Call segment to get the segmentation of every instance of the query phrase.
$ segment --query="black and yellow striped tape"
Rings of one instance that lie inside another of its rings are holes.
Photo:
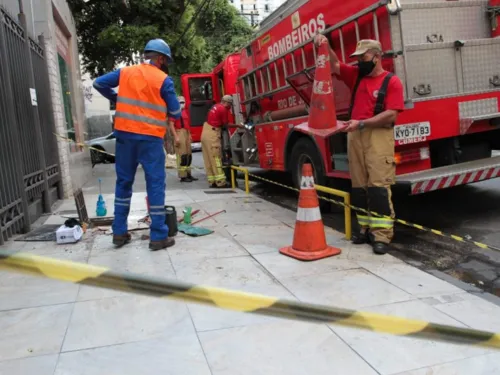
[[[327,323],[394,335],[441,341],[453,343],[500,349],[500,334],[466,328],[456,327],[397,317],[357,311],[287,300],[256,294],[210,287],[128,273],[119,273],[107,268],[28,254],[0,251],[0,269],[63,281],[122,291],[137,294],[197,303],[234,311],[319,323]]]
[[[377,217],[393,220],[397,223],[423,231],[431,233],[446,238],[454,240],[459,242],[472,244],[483,249],[490,249],[496,251],[500,251],[499,248],[452,234],[448,234],[438,230],[429,228],[400,219],[394,218],[361,208],[322,196],[318,196],[318,198],[344,207],[348,207],[353,210]],[[249,175],[259,180],[279,186],[293,191],[300,192],[300,190],[253,174],[249,173]]]
[[[496,251],[500,251],[500,248],[462,237],[457,235],[444,233],[444,232],[400,219],[394,218],[361,208],[322,196],[318,196],[318,198],[344,207],[348,207],[352,210],[356,211],[377,217],[393,220],[397,223],[426,232],[432,233],[439,236],[464,243],[468,243],[483,249],[488,249]],[[259,180],[273,184],[293,191],[300,192],[300,190],[296,188],[274,181],[249,173],[249,175]],[[77,145],[84,147],[113,156],[115,155],[89,146],[85,144],[77,143]],[[57,136],[72,142],[74,141],[58,134],[54,133]]]

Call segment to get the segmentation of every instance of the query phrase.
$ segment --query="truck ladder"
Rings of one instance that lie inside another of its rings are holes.
[[[286,58],[291,55],[292,69],[291,75],[297,73],[297,65],[295,52],[300,50],[300,57],[302,60],[303,71],[313,68],[314,66],[306,66],[306,56],[305,47],[314,42],[312,38],[298,46],[254,69],[242,76],[238,81],[243,81],[245,88],[244,92],[247,88],[250,95],[248,99],[245,92],[245,100],[241,104],[247,104],[252,101],[276,94],[281,91],[291,87],[287,81],[288,73],[286,65]],[[379,41],[379,31],[377,14],[376,13],[378,9],[389,4],[391,0],[380,0],[379,2],[330,27],[323,32],[323,34],[329,34],[335,31],[339,30],[339,38],[342,62],[346,61],[345,49],[342,30],[345,26],[354,22],[357,43],[360,40],[359,19],[371,13],[373,21],[373,28],[375,39]],[[276,88],[272,90],[271,69],[273,65],[276,81]],[[283,73],[284,83],[280,81],[279,64]],[[316,49],[313,47],[314,61],[316,61]],[[260,72],[260,85],[256,74]],[[264,79],[264,74],[267,78],[267,85]],[[398,9],[400,1],[396,1]]]

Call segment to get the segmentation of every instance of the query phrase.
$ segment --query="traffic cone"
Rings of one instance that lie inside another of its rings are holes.
[[[280,249],[280,253],[300,260],[309,261],[316,260],[340,254],[342,250],[327,245],[324,228],[319,207],[318,197],[314,185],[314,181],[311,164],[303,164],[301,185],[296,222],[294,233],[293,245]]]

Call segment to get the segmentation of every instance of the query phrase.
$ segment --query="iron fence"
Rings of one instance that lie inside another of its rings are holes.
[[[62,189],[57,142],[53,134],[55,130],[48,71],[42,44],[30,38],[22,25],[25,21],[22,17],[19,23],[0,5],[0,244],[16,233],[29,231],[32,219],[38,218],[42,211],[49,212],[52,202],[50,196],[56,189],[58,197],[62,197]],[[40,205],[42,210],[36,210]]]

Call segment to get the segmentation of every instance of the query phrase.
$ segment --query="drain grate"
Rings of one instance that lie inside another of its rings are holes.
[[[204,193],[209,194],[215,195],[218,194],[235,194],[236,192],[232,190],[211,190],[209,191],[204,191]]]
[[[56,241],[56,233],[57,229],[62,225],[60,224],[52,224],[48,225],[43,225],[20,237],[15,240],[16,241],[32,242],[39,241],[37,242],[50,241]]]

